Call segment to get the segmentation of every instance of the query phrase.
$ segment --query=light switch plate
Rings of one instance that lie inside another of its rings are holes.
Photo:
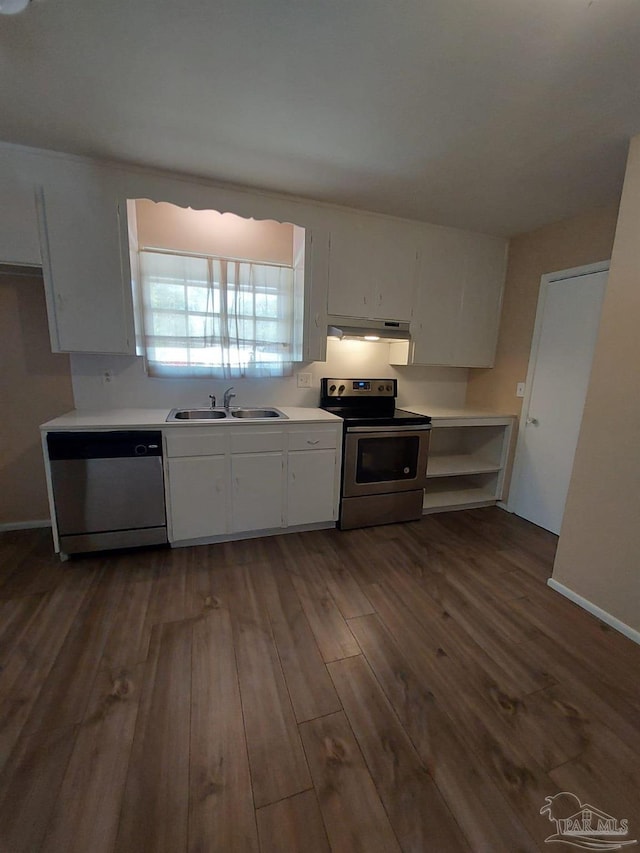
[[[524,397],[525,393],[525,382],[518,382],[516,388],[516,396],[522,398]]]
[[[297,373],[297,388],[312,388],[312,373]]]

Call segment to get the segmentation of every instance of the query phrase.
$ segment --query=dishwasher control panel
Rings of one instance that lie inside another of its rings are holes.
[[[113,431],[79,432],[52,432],[47,435],[48,452],[50,460],[90,459],[103,458],[123,458],[141,456],[162,456],[162,434],[158,431],[113,430]]]

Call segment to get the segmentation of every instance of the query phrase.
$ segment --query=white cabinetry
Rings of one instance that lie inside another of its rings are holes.
[[[167,462],[168,479],[170,486],[170,496],[172,539],[177,541],[194,539],[210,536],[221,535],[227,532],[227,461],[225,456],[171,458]]]
[[[117,185],[111,170],[81,162],[63,163],[53,177],[47,180],[42,190],[41,228],[43,263],[52,347],[53,351],[135,354],[135,343],[128,257],[120,250],[127,242],[121,240],[126,223],[123,210],[121,215]]]
[[[247,427],[235,426],[229,428],[231,440],[232,522],[232,533],[256,530],[265,530],[284,526],[283,510],[284,458],[285,430],[279,427],[263,427],[255,425]]]
[[[506,244],[503,239],[471,234],[466,236],[466,266],[456,338],[455,364],[472,367],[491,367],[494,363],[499,326],[506,266]]]
[[[391,363],[414,364],[473,367],[488,367],[493,365],[495,355],[505,271],[506,243],[503,239],[449,229],[426,226],[421,237],[417,283],[411,323],[411,342],[409,346],[397,344],[391,346]]]
[[[225,534],[229,530],[228,507],[228,435],[224,432],[213,433],[206,428],[180,429],[165,432],[166,478],[166,490],[170,541],[181,541]]]
[[[335,464],[336,454],[334,450],[312,450],[289,453],[288,461],[287,519],[289,524],[296,525],[335,520]]]
[[[433,418],[427,472],[428,479],[422,511],[429,512],[494,504],[502,498],[505,471],[511,439],[514,417],[501,417]]]
[[[331,227],[329,258],[328,314],[333,316],[406,321],[410,320],[416,275],[417,251],[417,230],[413,224],[381,217],[336,214]]]
[[[465,245],[465,235],[456,231],[444,229],[425,232],[420,247],[419,270],[411,328],[410,363],[452,365],[456,364],[457,333],[462,301],[462,288],[466,268]]]
[[[287,521],[289,525],[299,525],[336,520],[339,493],[340,457],[338,451],[340,443],[340,430],[334,426],[313,425],[312,427],[292,427],[289,436],[287,503]]]
[[[331,523],[337,518],[340,466],[341,424],[293,424],[277,425],[212,425],[208,427],[177,427],[165,430],[166,484],[170,541],[174,543],[221,538],[259,531],[274,531],[284,527]]]
[[[22,265],[39,266],[41,262],[40,246],[35,202],[36,190],[32,181],[26,178],[22,179],[14,174],[0,172],[0,263]]]
[[[232,492],[232,531],[235,533],[256,530],[266,530],[284,526],[283,513],[283,464],[284,454],[279,453],[233,454],[231,460]]]

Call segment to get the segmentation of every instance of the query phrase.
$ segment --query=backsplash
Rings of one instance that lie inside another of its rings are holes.
[[[300,365],[296,372],[312,373],[312,388],[297,388],[296,375],[284,378],[223,380],[217,379],[151,379],[144,373],[142,358],[107,355],[72,355],[71,364],[75,404],[77,409],[133,408],[169,408],[181,406],[209,406],[209,394],[215,394],[221,404],[224,389],[233,384],[236,394],[235,405],[318,406],[320,390],[320,379],[324,376],[394,377],[398,379],[398,406],[422,403],[454,407],[464,406],[468,370],[459,368],[419,367],[390,367],[388,344],[356,341],[340,341],[328,340],[327,361]]]

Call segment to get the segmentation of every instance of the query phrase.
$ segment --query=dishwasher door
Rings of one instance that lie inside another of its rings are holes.
[[[49,434],[48,439],[50,463],[57,527],[62,551],[69,553],[163,543],[167,541],[161,439],[160,433],[122,432]]]

